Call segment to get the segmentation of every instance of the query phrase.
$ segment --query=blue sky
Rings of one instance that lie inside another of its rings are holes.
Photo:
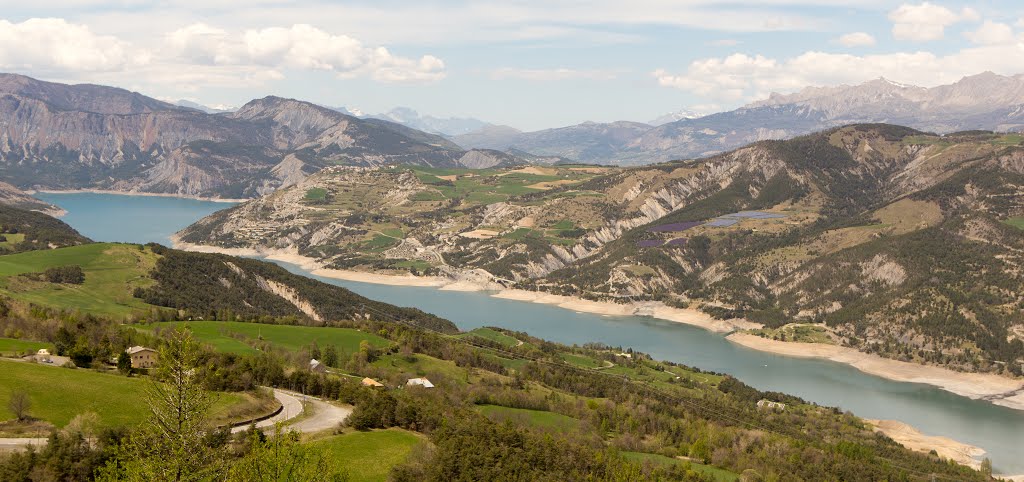
[[[168,100],[183,98],[207,104],[239,105],[253,98],[273,94],[377,113],[402,105],[436,116],[468,116],[529,130],[567,125],[584,121],[647,120],[684,107],[707,112],[734,108],[774,92],[792,92],[804,86],[861,82],[882,76],[901,82],[932,87],[987,70],[1006,75],[1024,73],[1024,1],[912,2],[877,0],[731,0],[475,1],[281,1],[275,0],[146,2],[138,0],[0,1],[0,68],[49,80],[116,85]]]

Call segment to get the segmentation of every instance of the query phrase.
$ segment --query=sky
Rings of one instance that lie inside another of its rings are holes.
[[[884,76],[893,81],[931,87],[985,71],[1007,75],[1024,74],[1024,2],[1017,0],[903,2],[882,0],[577,0],[369,1],[187,0],[179,1],[103,0],[0,0],[0,69],[52,81],[114,85],[166,100],[186,99],[208,105],[238,105],[270,94],[379,114],[400,105],[437,117],[473,117],[530,131],[585,122],[646,121],[682,108],[707,113],[735,108],[777,92],[790,93],[803,87],[857,83]]]

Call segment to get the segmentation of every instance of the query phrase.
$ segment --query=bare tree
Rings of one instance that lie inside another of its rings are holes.
[[[31,407],[31,401],[28,395],[28,393],[23,390],[16,390],[11,395],[8,404],[9,409],[19,421],[23,421],[29,417],[29,410]]]

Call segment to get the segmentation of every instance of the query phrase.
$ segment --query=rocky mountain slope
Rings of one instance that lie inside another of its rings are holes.
[[[507,129],[490,129],[452,138],[457,143],[465,147],[501,149],[518,148],[531,152],[562,156],[577,161],[607,164],[634,165],[712,155],[761,140],[790,138],[830,127],[858,123],[882,122],[908,126],[928,132],[945,133],[968,130],[1018,131],[1024,128],[1024,74],[1008,77],[988,72],[965,78],[953,84],[929,88],[910,86],[880,79],[853,86],[810,87],[791,95],[772,94],[770,98],[735,110],[693,118],[685,118],[647,128],[633,124],[631,130],[622,130],[622,123],[590,124],[525,133]],[[581,139],[580,131],[588,133]]]
[[[45,202],[27,194],[13,186],[4,182],[0,182],[0,205],[8,206],[25,210],[41,212],[53,216],[59,216],[65,214],[64,210],[58,207]]]
[[[403,164],[454,167],[467,152],[441,137],[382,120],[363,120],[305,102],[274,97],[254,100],[232,113],[213,115],[194,109],[173,105],[121,89],[91,85],[68,85],[44,82],[18,75],[0,74],[0,179],[21,188],[74,189],[105,189],[216,197],[253,197],[294,183],[325,166]]]
[[[699,308],[719,318],[743,318],[766,326],[765,337],[795,336],[790,322],[812,323],[820,341],[838,343],[900,359],[942,364],[968,370],[1020,373],[1024,359],[1024,297],[1024,149],[1022,136],[979,132],[939,136],[892,125],[869,124],[839,128],[787,141],[765,141],[706,159],[627,169],[567,165],[486,170],[329,169],[305,180],[302,184],[216,214],[182,231],[183,241],[224,247],[297,252],[333,268],[391,273],[429,274],[601,300],[646,301]]]

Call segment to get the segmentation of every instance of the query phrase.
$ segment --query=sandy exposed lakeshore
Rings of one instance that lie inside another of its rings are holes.
[[[726,338],[731,341],[749,348],[781,355],[804,358],[821,358],[849,365],[869,374],[896,381],[929,384],[972,399],[987,399],[996,404],[1024,411],[1024,381],[992,374],[966,373],[935,366],[923,365],[884,358],[877,355],[864,353],[851,348],[834,345],[777,341],[743,333],[733,333]]]
[[[225,248],[181,242],[175,235],[172,239],[174,248],[198,252],[219,253],[238,256],[259,257],[297,265],[314,275],[343,280],[399,286],[430,287],[455,291],[497,291],[492,297],[553,305],[574,311],[611,316],[645,316],[697,326],[714,332],[727,333],[734,330],[760,328],[759,324],[738,320],[717,320],[698,310],[674,308],[659,302],[636,302],[626,304],[586,300],[578,298],[524,290],[504,289],[496,283],[483,282],[476,279],[455,280],[441,277],[402,275],[393,275],[325,268],[314,259],[300,255],[294,250],[277,249]]]
[[[913,427],[903,422],[892,420],[880,420],[864,419],[869,423],[879,432],[883,433],[908,449],[927,453],[934,449],[939,456],[976,469],[980,468],[981,457],[986,453],[984,449],[941,436],[930,436],[922,433]]]
[[[132,196],[159,197],[164,197],[188,199],[203,201],[227,203],[241,203],[251,200],[249,199],[208,198],[210,197],[189,196],[171,193],[154,193],[131,191],[99,190],[98,189],[81,189],[77,190],[36,190],[24,191],[28,194],[43,193],[62,194],[89,193]]]

